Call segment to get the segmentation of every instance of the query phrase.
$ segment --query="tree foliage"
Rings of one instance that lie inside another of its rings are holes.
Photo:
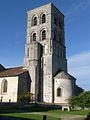
[[[85,91],[87,92],[82,92],[81,94],[77,96],[72,96],[69,100],[69,104],[70,102],[71,107],[76,108],[74,107],[79,107],[83,109],[86,108],[90,108],[90,91]]]
[[[22,95],[18,96],[18,101],[25,103],[26,102],[30,102],[32,95],[32,93],[23,93]]]

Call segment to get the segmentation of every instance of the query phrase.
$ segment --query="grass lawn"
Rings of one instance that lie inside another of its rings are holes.
[[[60,118],[62,116],[67,116],[76,115],[80,115],[84,116],[88,114],[90,111],[90,110],[85,110],[71,111],[70,112],[66,111],[61,111],[60,109],[56,109],[42,108],[36,107],[38,108],[26,107],[19,107],[21,108],[15,107],[5,107],[7,106],[1,108],[0,106],[0,115],[3,116],[8,116],[22,118],[26,118],[28,120],[42,120],[44,114],[47,115],[47,120],[58,120],[58,118]]]
[[[42,115],[34,114],[29,114],[15,113],[9,114],[11,113],[7,114],[2,114],[2,116],[12,117],[23,118],[25,119],[23,120],[42,120],[43,118],[43,116]],[[59,120],[57,118],[53,117],[47,116],[47,120]]]
[[[62,115],[87,115],[90,111],[90,110],[74,110],[69,112],[67,111],[55,110],[51,110],[47,112],[49,112],[49,113]]]

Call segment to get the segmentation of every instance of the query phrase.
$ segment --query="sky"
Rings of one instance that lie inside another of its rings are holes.
[[[86,90],[90,90],[90,0],[0,0],[0,64],[4,65],[6,67],[11,67],[24,65],[23,64],[24,53],[26,36],[27,16],[27,11],[45,4],[52,2],[65,16],[65,39],[67,51],[68,71],[68,72],[76,78],[77,78],[77,83],[78,85]]]

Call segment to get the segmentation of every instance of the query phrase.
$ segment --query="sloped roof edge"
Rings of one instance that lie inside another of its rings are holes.
[[[72,79],[76,80],[77,79],[68,73],[60,69],[58,69],[58,70],[54,76],[54,78],[61,78],[68,79]]]
[[[6,77],[17,76],[25,72],[29,72],[28,71],[25,67],[24,69],[23,66],[19,66],[21,67],[8,68],[1,72],[0,73],[0,77]]]
[[[0,72],[5,70],[6,69],[1,63],[0,66]]]

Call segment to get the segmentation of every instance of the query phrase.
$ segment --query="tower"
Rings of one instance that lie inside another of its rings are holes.
[[[28,11],[27,16],[28,14],[27,21],[27,31],[26,42],[25,51],[24,66],[28,69],[31,79],[31,94],[32,92],[34,96],[36,101],[41,101],[50,103],[54,102],[54,76],[57,72],[60,69],[66,72],[67,72],[67,68],[66,51],[64,33],[64,16],[53,4],[49,3],[49,4],[36,8],[30,11]]]

